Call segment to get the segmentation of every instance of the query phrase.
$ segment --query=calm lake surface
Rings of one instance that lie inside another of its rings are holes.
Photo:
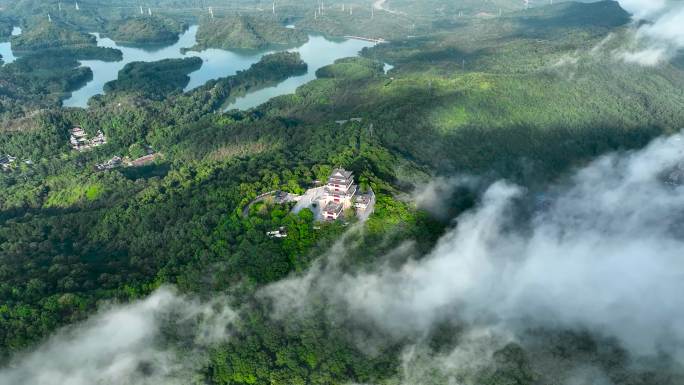
[[[332,41],[320,36],[310,35],[307,43],[291,51],[299,52],[302,58],[308,65],[308,72],[304,75],[290,78],[275,86],[266,88],[249,93],[247,95],[238,98],[227,106],[225,110],[236,109],[248,109],[259,105],[276,96],[293,93],[298,87],[315,79],[317,70],[327,65],[334,63],[335,60],[346,57],[355,56],[365,47],[372,47],[374,43],[357,40],[346,40]]]
[[[189,51],[182,54],[182,48],[190,48],[196,44],[197,26],[193,26],[180,36],[179,41],[170,46],[154,48],[143,48],[122,46],[107,38],[103,38],[96,34],[98,46],[120,49],[123,54],[123,60],[118,62],[88,61],[81,61],[82,66],[91,68],[94,79],[81,88],[73,92],[71,97],[62,103],[67,107],[86,107],[88,101],[92,96],[103,93],[104,84],[117,78],[119,72],[126,64],[136,61],[152,62],[170,58],[199,57],[204,61],[200,69],[190,74],[190,81],[185,90],[191,90],[204,84],[210,80],[233,75],[238,71],[246,69],[260,60],[262,56],[274,51],[248,53],[216,49],[209,49],[199,52]],[[278,85],[253,92],[235,100],[229,105],[227,109],[248,109],[263,103],[273,97],[294,92],[297,87],[314,79],[316,70],[343,57],[356,56],[365,47],[372,47],[374,43],[355,40],[330,40],[320,36],[311,35],[308,42],[299,47],[289,50],[299,52],[309,67],[307,74],[290,78]],[[5,55],[0,47],[0,53]]]

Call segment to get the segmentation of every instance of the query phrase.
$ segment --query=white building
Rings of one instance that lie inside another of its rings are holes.
[[[322,208],[321,215],[325,220],[337,220],[342,214],[344,210],[352,207],[354,203],[354,198],[357,192],[357,185],[354,184],[354,177],[352,171],[347,171],[341,168],[338,168],[333,170],[324,189],[323,197],[319,203]]]
[[[122,158],[118,156],[115,156],[106,162],[99,164],[96,165],[95,168],[97,171],[101,171],[110,170],[118,167],[122,165]]]
[[[286,227],[280,227],[278,230],[270,231],[265,234],[271,238],[287,238],[287,230],[284,228]]]
[[[357,187],[354,183],[354,177],[352,172],[340,168],[338,169],[334,169],[329,178],[324,190],[324,199],[326,200],[326,204],[329,202],[340,203],[346,208],[352,207],[352,200],[356,194]]]
[[[106,137],[102,131],[98,130],[96,136],[92,139],[88,139],[87,133],[80,127],[76,127],[72,128],[70,138],[70,143],[72,148],[78,151],[83,151],[106,144],[107,142]]]
[[[9,155],[3,155],[1,156],[0,157],[0,167],[4,170],[5,170],[9,169],[11,165],[16,159],[16,157],[13,157]]]
[[[322,211],[322,215],[324,219],[329,220],[336,220],[342,215],[343,209],[343,205],[339,203],[330,202],[325,205]]]
[[[368,208],[371,204],[372,200],[372,196],[369,194],[361,194],[363,195],[358,195],[355,200],[354,207],[359,210],[364,211],[368,209]]]

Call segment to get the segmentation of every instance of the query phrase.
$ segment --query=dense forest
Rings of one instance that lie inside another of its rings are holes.
[[[38,23],[21,35],[12,37],[12,48],[16,51],[34,51],[49,48],[89,46],[96,46],[96,41],[95,37],[86,33],[77,30],[65,24],[45,20],[44,22]]]
[[[300,30],[286,28],[282,25],[274,24],[272,18],[266,18],[247,16],[233,16],[219,18],[209,17],[202,21],[198,33],[198,48],[248,49],[254,50],[271,48],[275,46],[296,46],[306,42],[308,38],[306,34]]]
[[[154,17],[135,17],[111,23],[106,34],[118,43],[139,44],[156,44],[173,43],[178,39],[178,35],[186,28],[186,24],[170,18]]]
[[[145,97],[152,99],[164,97],[165,95],[174,91],[182,91],[188,83],[190,79],[188,74],[200,68],[202,64],[202,60],[196,56],[192,58],[178,59],[168,59],[152,63],[138,62],[129,63],[120,71],[117,79],[104,85],[104,89],[107,93],[122,92],[128,92],[132,93],[137,92],[143,93]]]
[[[342,245],[345,249],[337,262],[349,274],[361,274],[380,265],[406,262],[398,251],[408,246],[421,258],[481,199],[478,189],[455,190],[444,196],[446,218],[421,207],[412,199],[415,189],[433,178],[470,174],[487,181],[504,178],[532,191],[563,180],[578,167],[607,152],[643,148],[652,138],[684,128],[684,67],[668,63],[648,68],[614,60],[612,55],[633,33],[630,15],[612,0],[589,4],[568,2],[524,10],[517,0],[463,1],[459,9],[446,0],[385,2],[393,13],[360,1],[352,12],[337,5],[314,14],[317,2],[283,1],[274,17],[267,1],[239,1],[232,7],[181,13],[188,0],[150,0],[150,9],[168,8],[163,15],[138,19],[139,2],[121,1],[121,9],[106,8],[109,2],[92,0],[52,14],[52,23],[38,16],[54,4],[24,0],[9,10],[25,30],[11,40],[13,49],[30,51],[0,69],[0,154],[18,159],[0,172],[0,368],[16,366],[17,357],[38,347],[60,328],[80,322],[113,304],[135,303],[167,285],[202,301],[224,296],[240,313],[228,340],[217,342],[197,353],[188,332],[164,329],[164,343],[200,362],[193,384],[445,384],[453,378],[426,363],[423,379],[407,378],[406,352],[429,363],[468,341],[467,325],[445,320],[423,337],[416,351],[412,338],[388,336],[363,320],[347,316],[343,305],[316,296],[308,308],[290,316],[275,317],[276,300],[262,293],[284,279],[304,276]],[[337,37],[357,33],[391,40],[319,69],[313,81],[253,109],[222,111],[229,100],[306,73],[308,67],[299,53],[284,51],[267,55],[247,69],[185,92],[190,74],[204,64],[199,57],[127,64],[85,108],[63,108],[60,101],[93,76],[80,60],[121,61],[121,51],[96,46],[91,32],[98,31],[121,43],[173,42],[189,23],[199,22],[198,48],[263,48],[299,46],[311,31]],[[465,384],[566,384],[560,373],[590,366],[617,385],[682,384],[684,376],[672,357],[662,356],[659,366],[639,365],[617,341],[597,332],[559,328],[526,330],[523,337],[477,352],[487,359],[457,376]],[[367,221],[316,222],[311,209],[293,213],[291,204],[268,200],[249,206],[256,196],[275,190],[298,194],[326,179],[335,166],[352,170],[361,186],[376,193],[375,211]],[[108,143],[81,153],[70,148],[70,130],[78,125],[91,137],[101,130]],[[103,170],[95,167],[115,157],[135,159],[153,153],[158,155],[152,162]],[[287,228],[287,239],[270,238],[268,231]]]
[[[0,118],[8,125],[12,125],[16,118],[21,118],[39,109],[52,108],[58,108],[69,93],[92,79],[92,72],[89,68],[80,66],[80,60],[100,60],[110,62],[121,60],[122,53],[115,49],[91,46],[81,47],[55,48],[24,54],[15,61],[0,67],[0,77],[2,81],[0,85]]]
[[[13,21],[3,18],[1,19],[0,20],[0,39],[8,39],[11,35],[13,28],[14,27],[12,22]]]

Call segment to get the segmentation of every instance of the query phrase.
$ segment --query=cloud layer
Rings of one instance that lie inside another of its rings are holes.
[[[146,299],[129,305],[116,307],[95,316],[83,324],[61,331],[36,350],[14,360],[8,368],[0,369],[0,385],[82,385],[99,384],[103,385],[190,384],[203,362],[201,352],[207,345],[227,339],[227,328],[235,318],[235,313],[219,303],[203,304],[178,295],[170,288],[162,288]],[[194,346],[179,349],[169,344],[168,339],[160,338],[161,334],[175,333],[180,329],[194,339]]]
[[[350,314],[396,336],[418,336],[429,331],[438,321],[453,320],[471,325],[501,327],[514,331],[534,327],[556,327],[564,329],[592,330],[596,333],[616,338],[635,355],[651,355],[665,351],[684,361],[684,311],[679,293],[684,292],[684,229],[684,187],[677,184],[684,174],[680,167],[684,159],[684,137],[677,135],[670,138],[657,140],[640,152],[604,156],[575,174],[568,184],[549,191],[540,210],[522,226],[515,213],[519,203],[529,199],[523,189],[505,182],[494,183],[486,192],[478,208],[461,216],[457,228],[445,235],[428,255],[412,259],[398,267],[390,264],[374,271],[351,273],[338,270],[335,263],[320,264],[305,277],[282,282],[269,289],[273,293],[293,292],[290,298],[276,297],[281,308],[302,307],[306,297],[316,295],[328,297],[334,303],[343,303]],[[408,246],[396,252],[411,253]],[[338,246],[334,259],[344,252]]]

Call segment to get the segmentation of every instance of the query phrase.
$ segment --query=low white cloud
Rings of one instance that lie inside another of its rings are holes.
[[[478,182],[474,177],[461,176],[448,178],[440,177],[435,178],[428,183],[418,184],[418,188],[414,191],[413,200],[417,207],[428,212],[434,216],[444,220],[450,214],[447,202],[451,201],[452,197],[459,188],[476,189]]]
[[[589,330],[599,335],[616,338],[635,355],[644,357],[666,351],[684,363],[684,309],[681,305],[680,293],[684,292],[684,229],[684,188],[675,182],[684,158],[684,139],[681,134],[657,140],[642,151],[604,156],[576,173],[567,185],[555,188],[547,194],[547,207],[522,224],[514,213],[517,203],[528,199],[524,190],[505,182],[494,183],[487,191],[477,208],[459,217],[458,226],[443,237],[428,255],[414,258],[400,265],[386,263],[375,269],[352,272],[336,268],[337,264],[320,264],[304,278],[294,278],[268,288],[266,293],[296,292],[299,308],[311,296],[324,297],[332,304],[342,304],[347,316],[362,321],[399,338],[425,335],[438,323],[444,321],[518,331],[534,327]],[[288,308],[292,303],[272,295],[280,307]],[[344,250],[335,250],[336,260]],[[412,253],[408,247],[398,253]]]
[[[614,385],[614,383],[607,377],[603,371],[595,367],[579,367],[581,368],[576,368],[573,372],[569,374],[567,379],[564,381],[563,385]]]
[[[493,358],[496,351],[502,348],[508,343],[514,340],[513,336],[502,330],[490,327],[472,327],[459,336],[459,344],[451,350],[443,353],[436,353],[424,344],[420,343],[409,346],[403,350],[401,357],[401,364],[398,377],[403,385],[426,385],[438,383],[457,385],[479,383],[476,379],[480,374],[495,365]]]
[[[664,48],[647,48],[642,50],[630,51],[621,51],[617,53],[617,57],[628,63],[632,63],[647,66],[655,66],[667,59],[669,57],[668,50]]]
[[[169,288],[162,288],[146,299],[129,305],[117,306],[96,315],[83,323],[59,332],[33,351],[15,357],[8,367],[0,369],[0,385],[125,385],[192,384],[196,379],[197,371],[203,364],[203,349],[228,337],[228,327],[235,319],[235,313],[220,302],[202,303],[179,295]],[[179,349],[171,345],[168,338],[161,338],[163,333],[178,332],[179,328],[186,338],[189,334],[194,344]]]
[[[624,61],[643,65],[652,66],[667,60],[680,53],[684,46],[684,5],[682,1],[668,0],[618,0],[621,6],[633,15],[637,22],[645,22],[638,29],[636,33],[636,48],[617,54]]]

